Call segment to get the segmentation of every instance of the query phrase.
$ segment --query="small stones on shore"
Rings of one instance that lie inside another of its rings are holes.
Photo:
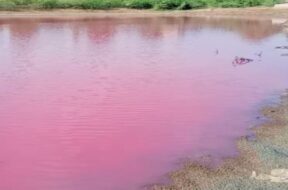
[[[270,174],[261,174],[257,175],[256,172],[257,171],[252,171],[252,175],[251,175],[250,179],[254,179],[259,180],[268,181],[276,183],[288,183],[288,169],[273,169]]]

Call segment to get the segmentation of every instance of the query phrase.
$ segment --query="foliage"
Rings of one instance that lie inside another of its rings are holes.
[[[53,9],[58,7],[58,1],[56,0],[41,0],[38,2],[41,8],[48,9]]]
[[[12,10],[16,9],[16,4],[14,2],[10,1],[0,1],[0,10]]]
[[[183,10],[196,9],[207,7],[208,3],[203,0],[185,0],[185,2],[184,0],[178,8],[179,10]]]
[[[266,6],[271,6],[282,0],[0,0],[0,10],[12,10],[18,8],[31,8],[36,7],[44,9],[65,8],[95,9],[102,9],[123,8],[144,9],[148,9],[173,10],[183,10],[196,9],[210,7],[221,7],[225,8],[232,7],[243,7]]]
[[[149,9],[153,8],[154,4],[153,0],[126,0],[124,3],[125,7],[129,8],[140,9]]]
[[[80,8],[87,9],[105,9],[118,8],[123,7],[123,4],[121,0],[84,0],[79,4]]]
[[[165,10],[177,9],[181,4],[183,2],[180,0],[160,0],[156,3],[155,8]]]

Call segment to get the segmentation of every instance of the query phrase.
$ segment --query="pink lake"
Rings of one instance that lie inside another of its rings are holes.
[[[34,19],[0,19],[0,190],[141,190],[147,185],[166,181],[166,174],[172,170],[179,168],[181,160],[188,158],[196,159],[204,155],[211,155],[213,159],[218,160],[237,154],[235,139],[251,133],[249,129],[257,122],[258,110],[262,105],[275,101],[276,97],[288,87],[288,62],[287,51],[274,48],[288,44],[287,37],[278,24],[271,20],[264,20],[189,18],[185,17],[171,18],[152,17],[148,18],[111,18],[72,20]],[[234,60],[236,56],[254,60],[245,64]]]

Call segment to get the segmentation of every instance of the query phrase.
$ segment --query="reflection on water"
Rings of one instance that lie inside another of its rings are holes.
[[[257,117],[257,109],[262,101],[287,87],[288,71],[287,57],[279,55],[279,51],[275,47],[288,44],[280,26],[268,20],[216,19],[183,17],[171,18],[117,18],[72,20],[34,19],[0,19],[0,189],[7,190],[120,190],[139,189],[147,184],[163,180],[165,173],[176,168],[178,160],[185,157],[196,158],[204,154],[210,154],[216,159],[236,154],[234,139],[242,135],[246,135],[252,120]],[[242,67],[232,67],[231,62],[237,55],[236,64]]]

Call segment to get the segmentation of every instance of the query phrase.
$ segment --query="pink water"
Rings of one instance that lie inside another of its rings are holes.
[[[236,155],[235,138],[249,134],[249,129],[257,116],[257,110],[264,102],[269,101],[288,86],[288,57],[284,56],[285,52],[274,47],[288,44],[285,34],[281,32],[281,26],[273,24],[271,20],[261,20],[189,18],[127,18],[123,19],[109,18],[62,21],[49,19],[44,20],[20,19],[0,20],[0,190],[134,190],[143,188],[147,184],[162,182],[166,173],[179,167],[179,160],[188,157],[192,159],[208,154],[216,159]],[[254,60],[244,64],[235,61],[236,56]]]

